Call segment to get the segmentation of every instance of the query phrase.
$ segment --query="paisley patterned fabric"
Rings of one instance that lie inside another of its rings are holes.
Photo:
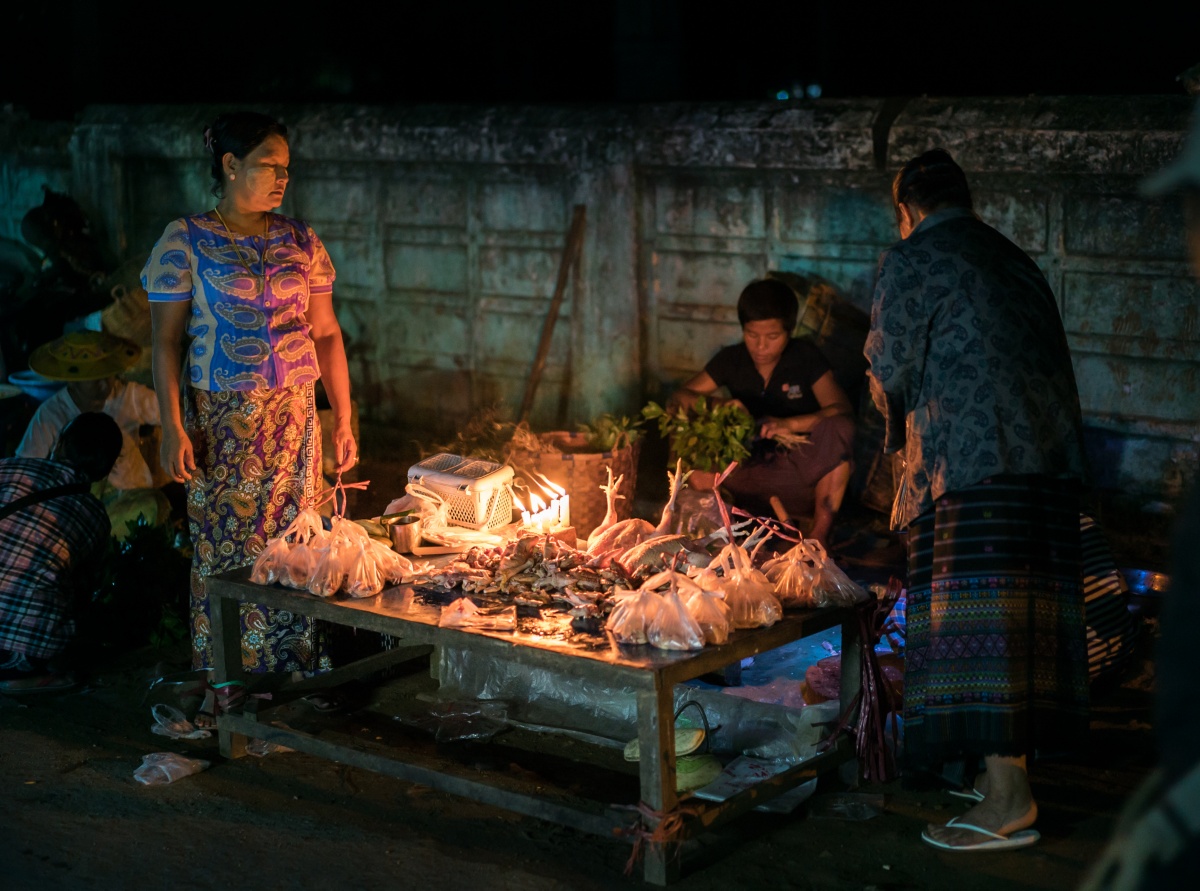
[[[188,516],[194,551],[191,581],[191,622],[194,668],[213,668],[210,614],[206,577],[251,563],[270,537],[277,537],[295,517],[302,503],[316,492],[321,467],[320,436],[311,383],[284,389],[212,392],[188,387],[187,424],[198,467],[188,487]],[[241,604],[243,666],[246,671],[317,671],[331,668],[323,626],[302,616],[253,604]]]
[[[1010,241],[963,208],[953,208],[928,215],[909,236],[882,254],[865,354],[869,362],[872,393],[887,422],[885,452],[905,451],[906,467],[892,514],[893,528],[905,528],[945,493],[959,490],[994,474],[1039,474],[1054,477],[1083,478],[1082,418],[1069,350],[1053,293],[1035,263]]]
[[[313,383],[319,376],[318,362],[305,317],[310,296],[331,293],[335,272],[325,248],[308,224],[277,214],[268,214],[267,236],[232,236],[212,211],[173,221],[167,226],[142,271],[141,282],[152,302],[192,301],[186,373],[190,386],[209,391],[270,389]]]
[[[906,759],[915,766],[977,755],[1016,756],[1065,752],[1077,746],[1088,728],[1088,656],[1081,585],[1079,499],[1072,482],[1025,476],[998,476],[942,497],[908,528],[909,561],[904,719]]]

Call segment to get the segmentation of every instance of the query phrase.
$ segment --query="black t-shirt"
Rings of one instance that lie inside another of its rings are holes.
[[[718,386],[726,386],[733,397],[741,401],[756,419],[768,416],[782,418],[814,413],[821,409],[821,404],[812,391],[813,384],[832,369],[812,341],[791,338],[765,386],[744,342],[723,348],[706,365],[705,370]]]

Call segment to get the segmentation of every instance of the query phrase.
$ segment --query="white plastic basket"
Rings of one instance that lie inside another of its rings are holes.
[[[513,503],[511,483],[514,473],[511,467],[493,462],[446,453],[439,453],[410,467],[408,471],[408,490],[416,495],[435,496],[447,504],[447,523],[475,530],[489,531],[512,523]]]

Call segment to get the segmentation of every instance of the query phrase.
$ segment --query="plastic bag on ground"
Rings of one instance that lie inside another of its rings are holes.
[[[246,754],[260,758],[272,753],[285,753],[294,751],[295,750],[281,744],[260,739],[250,739],[246,742],[245,749]]]
[[[629,644],[644,644],[648,642],[648,629],[661,607],[662,600],[661,596],[643,588],[636,591],[623,591],[615,588],[613,595],[618,602],[610,614],[606,626],[618,643]]]
[[[677,590],[674,586],[670,590],[661,596],[658,612],[648,625],[646,630],[648,641],[656,648],[670,650],[694,650],[703,649],[705,642],[705,636],[699,625],[686,608]]]
[[[143,757],[142,764],[134,771],[134,779],[145,785],[165,785],[187,776],[201,772],[210,766],[210,762],[200,759],[194,759],[172,753],[151,753]]]
[[[167,704],[160,703],[153,706],[152,713],[155,723],[151,728],[152,733],[172,739],[208,739],[211,735],[209,730],[196,727],[192,722],[188,721],[181,711]]]
[[[715,801],[723,801],[792,767],[790,763],[764,760],[742,755],[729,762],[716,780],[694,792],[698,798]],[[789,813],[806,800],[815,792],[818,780],[814,778],[775,798],[763,805],[759,805],[755,810],[779,813]]]

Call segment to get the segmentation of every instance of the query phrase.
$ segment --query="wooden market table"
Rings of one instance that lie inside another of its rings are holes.
[[[858,693],[861,651],[852,610],[830,608],[789,612],[772,627],[734,632],[727,644],[686,652],[658,650],[647,645],[585,648],[567,641],[518,632],[470,631],[438,627],[440,608],[414,599],[411,587],[390,588],[374,598],[325,599],[304,591],[250,583],[248,567],[208,578],[213,633],[215,682],[243,681],[252,693],[262,677],[242,673],[238,602],[250,602],[396,638],[401,645],[314,678],[278,685],[269,701],[247,696],[242,710],[219,715],[216,722],[222,755],[243,756],[247,739],[260,739],[563,825],[611,837],[615,829],[629,826],[630,810],[601,802],[566,801],[516,790],[474,774],[456,775],[394,746],[385,748],[345,744],[269,721],[270,711],[298,697],[381,672],[428,650],[428,645],[465,649],[482,656],[637,690],[640,799],[653,816],[643,817],[650,828],[677,807],[673,687],[840,624],[842,628],[841,702],[844,708]],[[824,752],[719,803],[688,799],[688,817],[676,843],[715,827],[854,757],[852,743],[843,735]],[[678,849],[673,845],[647,845],[643,872],[647,882],[662,885],[678,877]]]

